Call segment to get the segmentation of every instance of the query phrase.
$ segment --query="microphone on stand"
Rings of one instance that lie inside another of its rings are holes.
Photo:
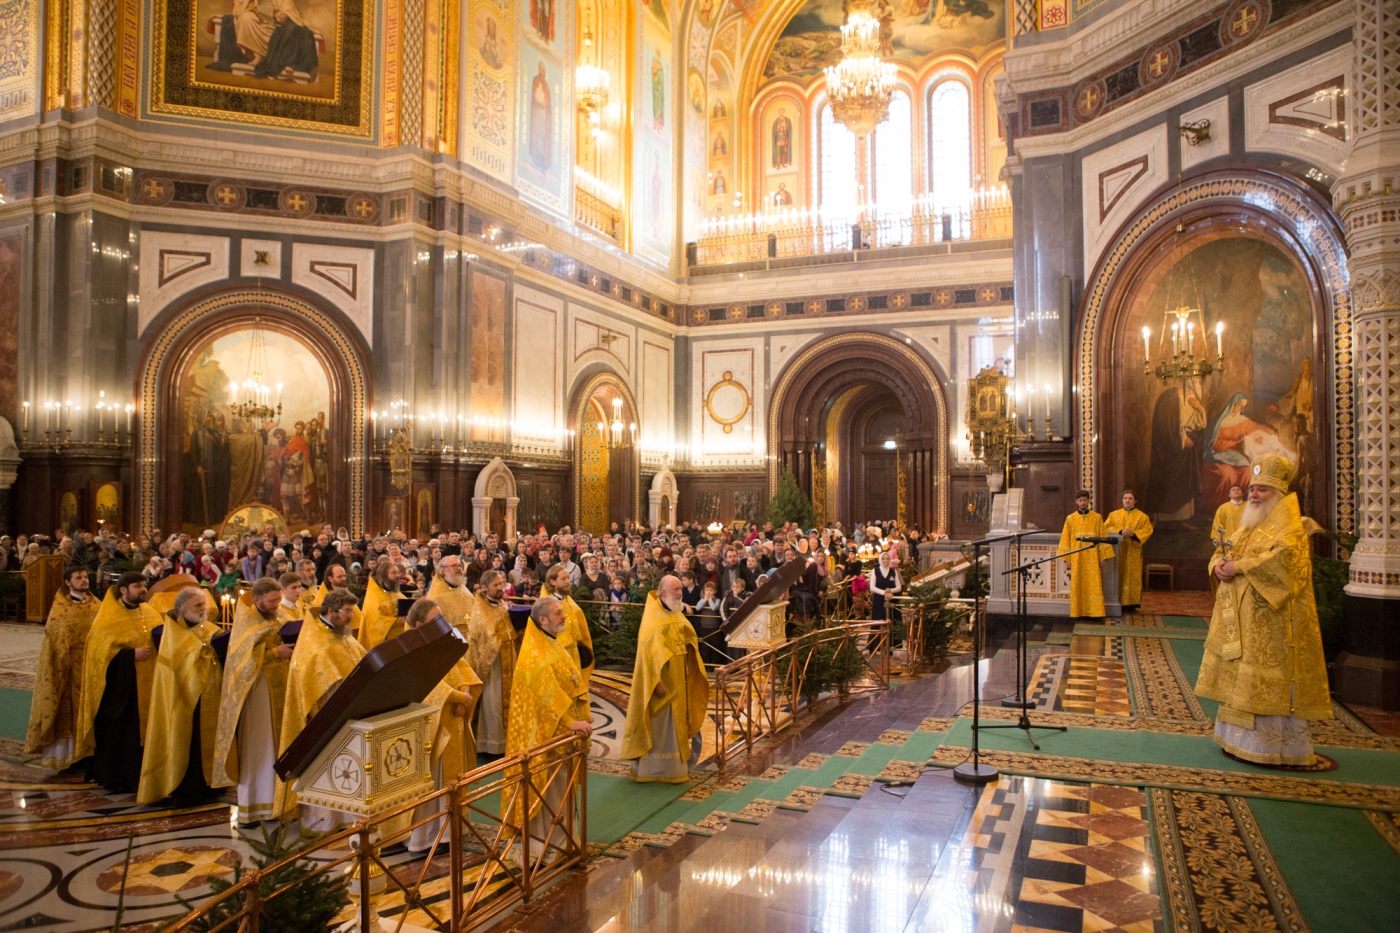
[[[1121,536],[1111,536],[1097,537],[1086,536],[1076,538],[1077,542],[1116,545],[1121,542]]]

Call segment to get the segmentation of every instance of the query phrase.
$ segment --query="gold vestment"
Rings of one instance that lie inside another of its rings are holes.
[[[475,597],[466,586],[455,587],[448,584],[440,573],[435,575],[424,597],[437,603],[445,618],[466,638]]]
[[[85,647],[100,601],[90,593],[82,603],[72,601],[69,590],[65,587],[55,597],[46,621],[36,674],[25,746],[27,754],[41,754],[61,740],[71,738],[76,740],[83,682],[83,664]],[[61,759],[42,758],[40,766],[57,771],[69,767],[75,759],[70,754]]]
[[[429,723],[427,734],[435,737],[432,752],[432,761],[441,760],[443,781],[447,783],[476,767],[476,742],[471,726],[471,720],[475,704],[482,691],[482,683],[463,656],[422,702],[437,709]],[[466,714],[460,717],[453,715],[448,707],[453,704],[460,704],[466,707]]]
[[[1329,719],[1333,716],[1313,587],[1311,556],[1296,494],[1287,494],[1255,529],[1240,527],[1229,541],[1236,576],[1219,587],[1196,689],[1197,695],[1220,701],[1219,720],[1253,730],[1255,715],[1293,716],[1302,719]],[[1210,562],[1211,573],[1227,559],[1219,548]]]
[[[362,619],[362,626],[359,630],[358,639],[367,651],[403,633],[404,629],[404,621],[398,615],[398,592],[387,592],[381,588],[375,580],[371,579],[367,586],[363,602]]]
[[[699,654],[698,639],[692,626],[682,613],[669,610],[654,591],[648,594],[639,633],[632,688],[628,704],[621,755],[622,760],[637,759],[647,754],[654,746],[651,719],[669,704],[672,712],[678,745],[683,750],[688,749],[693,736],[699,732],[705,720],[709,694],[709,684]],[[655,696],[657,683],[665,685],[666,693],[661,699]]]
[[[499,658],[502,696],[502,717],[508,725],[513,687],[513,678],[517,654],[514,629],[509,620],[508,610],[505,604],[493,605],[479,594],[474,598],[467,633],[468,649],[467,658],[476,675],[484,683],[489,681],[494,662]]]
[[[280,735],[289,661],[278,656],[277,649],[282,643],[280,629],[287,620],[280,606],[274,618],[267,619],[255,608],[240,601],[235,612],[223,674],[223,692],[219,710],[218,729],[214,747],[214,776],[210,783],[212,787],[229,786],[239,781],[236,734],[245,701],[260,675],[266,678],[272,712],[271,735]]]
[[[1102,544],[1065,558],[1071,578],[1070,617],[1104,617],[1106,613],[1103,594],[1100,562],[1114,555],[1112,545]],[[1062,554],[1086,546],[1078,537],[1101,537],[1105,535],[1104,521],[1098,513],[1092,510],[1082,515],[1077,510],[1066,517],[1056,554]]]
[[[559,642],[571,656],[582,672],[585,685],[589,682],[594,668],[592,640],[586,617],[583,610],[570,596],[566,596],[561,602],[566,618],[566,628],[558,637]],[[590,661],[586,666],[582,664],[580,646],[586,648]]]
[[[545,634],[532,619],[526,624],[512,692],[507,730],[506,755],[517,754],[564,734],[575,720],[588,721],[588,688],[576,663],[560,641]],[[548,772],[534,776],[535,793],[531,795],[530,817],[535,815],[548,783]],[[514,815],[507,818],[507,824],[519,825],[518,804],[513,804]]]
[[[1132,539],[1124,538],[1118,547],[1118,575],[1120,591],[1119,604],[1126,606],[1137,606],[1141,604],[1143,576],[1143,549],[1154,530],[1150,519],[1143,510],[1135,508],[1131,510],[1121,509],[1113,511],[1104,522],[1105,530],[1113,535],[1131,529],[1136,537]]]
[[[117,595],[117,586],[109,588],[89,631],[84,657],[80,711],[77,722],[76,761],[94,754],[95,748],[94,722],[106,685],[107,668],[119,651],[129,648],[154,648],[151,632],[162,621],[154,609],[144,603],[128,610]],[[135,661],[139,717],[143,745],[146,737],[156,659],[153,652],[152,658]]]
[[[187,771],[193,715],[198,704],[200,717],[201,766],[206,784],[212,780],[216,733],[218,728],[222,668],[210,643],[221,628],[207,620],[190,627],[183,619],[165,618],[152,687],[150,720],[145,739],[140,783],[137,804],[148,805],[169,796],[180,784]]]

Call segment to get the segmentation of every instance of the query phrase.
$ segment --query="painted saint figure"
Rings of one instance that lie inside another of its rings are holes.
[[[1200,487],[1198,461],[1202,432],[1206,425],[1206,413],[1194,388],[1173,386],[1157,398],[1153,413],[1151,439],[1151,459],[1147,497],[1153,508],[1152,516],[1156,522],[1185,521],[1194,516],[1195,499]]]
[[[659,132],[665,129],[665,110],[666,82],[665,71],[659,49],[653,50],[653,56],[650,68],[652,97],[652,120],[654,130]]]
[[[772,153],[771,162],[772,168],[777,169],[788,168],[792,163],[792,152],[791,141],[793,128],[791,119],[786,116],[784,107],[779,107],[778,114],[771,126],[771,147]]]
[[[549,172],[552,167],[552,109],[551,90],[548,83],[545,65],[542,61],[538,67],[538,74],[532,79],[528,127],[528,150],[531,163],[542,172]]]

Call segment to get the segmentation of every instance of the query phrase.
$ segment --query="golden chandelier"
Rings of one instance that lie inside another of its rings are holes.
[[[870,14],[870,3],[852,0],[846,24],[841,27],[842,41],[842,61],[825,69],[828,96],[834,120],[859,137],[869,133],[887,118],[890,101],[896,80],[896,67],[880,60],[879,22]]]

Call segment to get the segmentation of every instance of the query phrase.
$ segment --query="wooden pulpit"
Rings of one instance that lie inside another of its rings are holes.
[[[773,571],[765,582],[759,585],[721,628],[729,645],[759,651],[778,646],[786,642],[786,610],[788,603],[784,598],[789,587],[801,578],[811,558],[796,557]]]

